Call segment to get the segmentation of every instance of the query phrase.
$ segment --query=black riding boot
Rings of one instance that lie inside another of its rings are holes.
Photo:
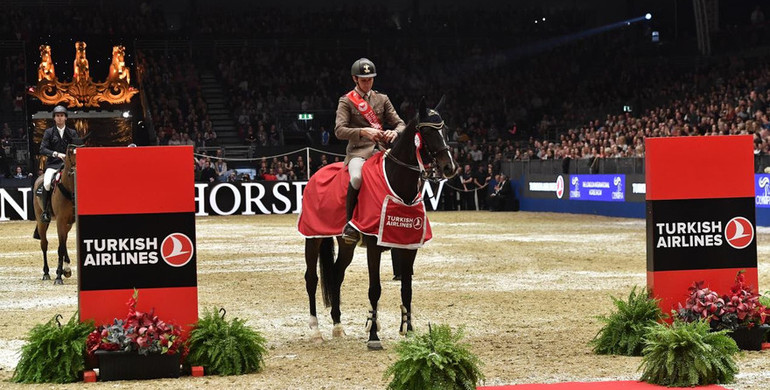
[[[44,187],[40,196],[42,209],[43,209],[43,213],[41,215],[41,222],[45,223],[49,223],[51,221],[51,217],[49,211],[50,206],[51,190],[45,190]]]
[[[352,185],[349,184],[346,199],[346,215],[348,223],[346,224],[341,238],[348,244],[355,244],[360,238],[360,232],[350,224],[358,199],[359,190],[355,189]]]

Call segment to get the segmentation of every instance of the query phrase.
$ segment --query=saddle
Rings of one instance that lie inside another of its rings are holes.
[[[73,193],[61,184],[61,175],[63,170],[63,166],[56,171],[52,180],[51,187],[52,188],[51,197],[55,193],[57,189],[69,200],[73,200]],[[39,197],[43,195],[42,194],[44,189],[44,185],[39,186],[34,194]]]

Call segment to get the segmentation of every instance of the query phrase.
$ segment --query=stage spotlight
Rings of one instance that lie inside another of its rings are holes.
[[[123,118],[129,118],[130,114],[130,111],[126,111],[122,113]]]
[[[645,18],[646,20],[650,20],[652,17],[651,13],[646,13]]]

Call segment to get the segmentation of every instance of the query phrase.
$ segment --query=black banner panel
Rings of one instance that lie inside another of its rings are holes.
[[[745,198],[662,200],[647,201],[647,271],[654,271],[735,268],[757,268],[756,236],[754,227],[755,211],[754,197]]]
[[[144,288],[182,287],[197,287],[194,219],[194,212],[178,213],[107,215],[79,215],[79,255],[80,291]]]

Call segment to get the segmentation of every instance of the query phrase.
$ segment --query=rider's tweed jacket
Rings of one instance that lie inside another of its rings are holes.
[[[46,163],[46,169],[59,169],[63,164],[63,159],[53,157],[53,152],[66,153],[67,147],[72,141],[74,139],[78,137],[76,130],[65,126],[64,137],[60,137],[59,133],[55,125],[45,130],[42,141],[40,145],[39,154],[47,156]]]
[[[345,94],[344,95],[340,97],[336,113],[335,134],[337,138],[349,141],[346,150],[345,165],[349,162],[352,157],[359,157],[367,159],[373,155],[376,143],[360,136],[360,128],[373,127]],[[372,90],[364,98],[372,107],[375,113],[384,129],[392,129],[400,133],[406,128],[403,120],[399,117],[387,95]],[[364,94],[356,88],[360,96]]]

